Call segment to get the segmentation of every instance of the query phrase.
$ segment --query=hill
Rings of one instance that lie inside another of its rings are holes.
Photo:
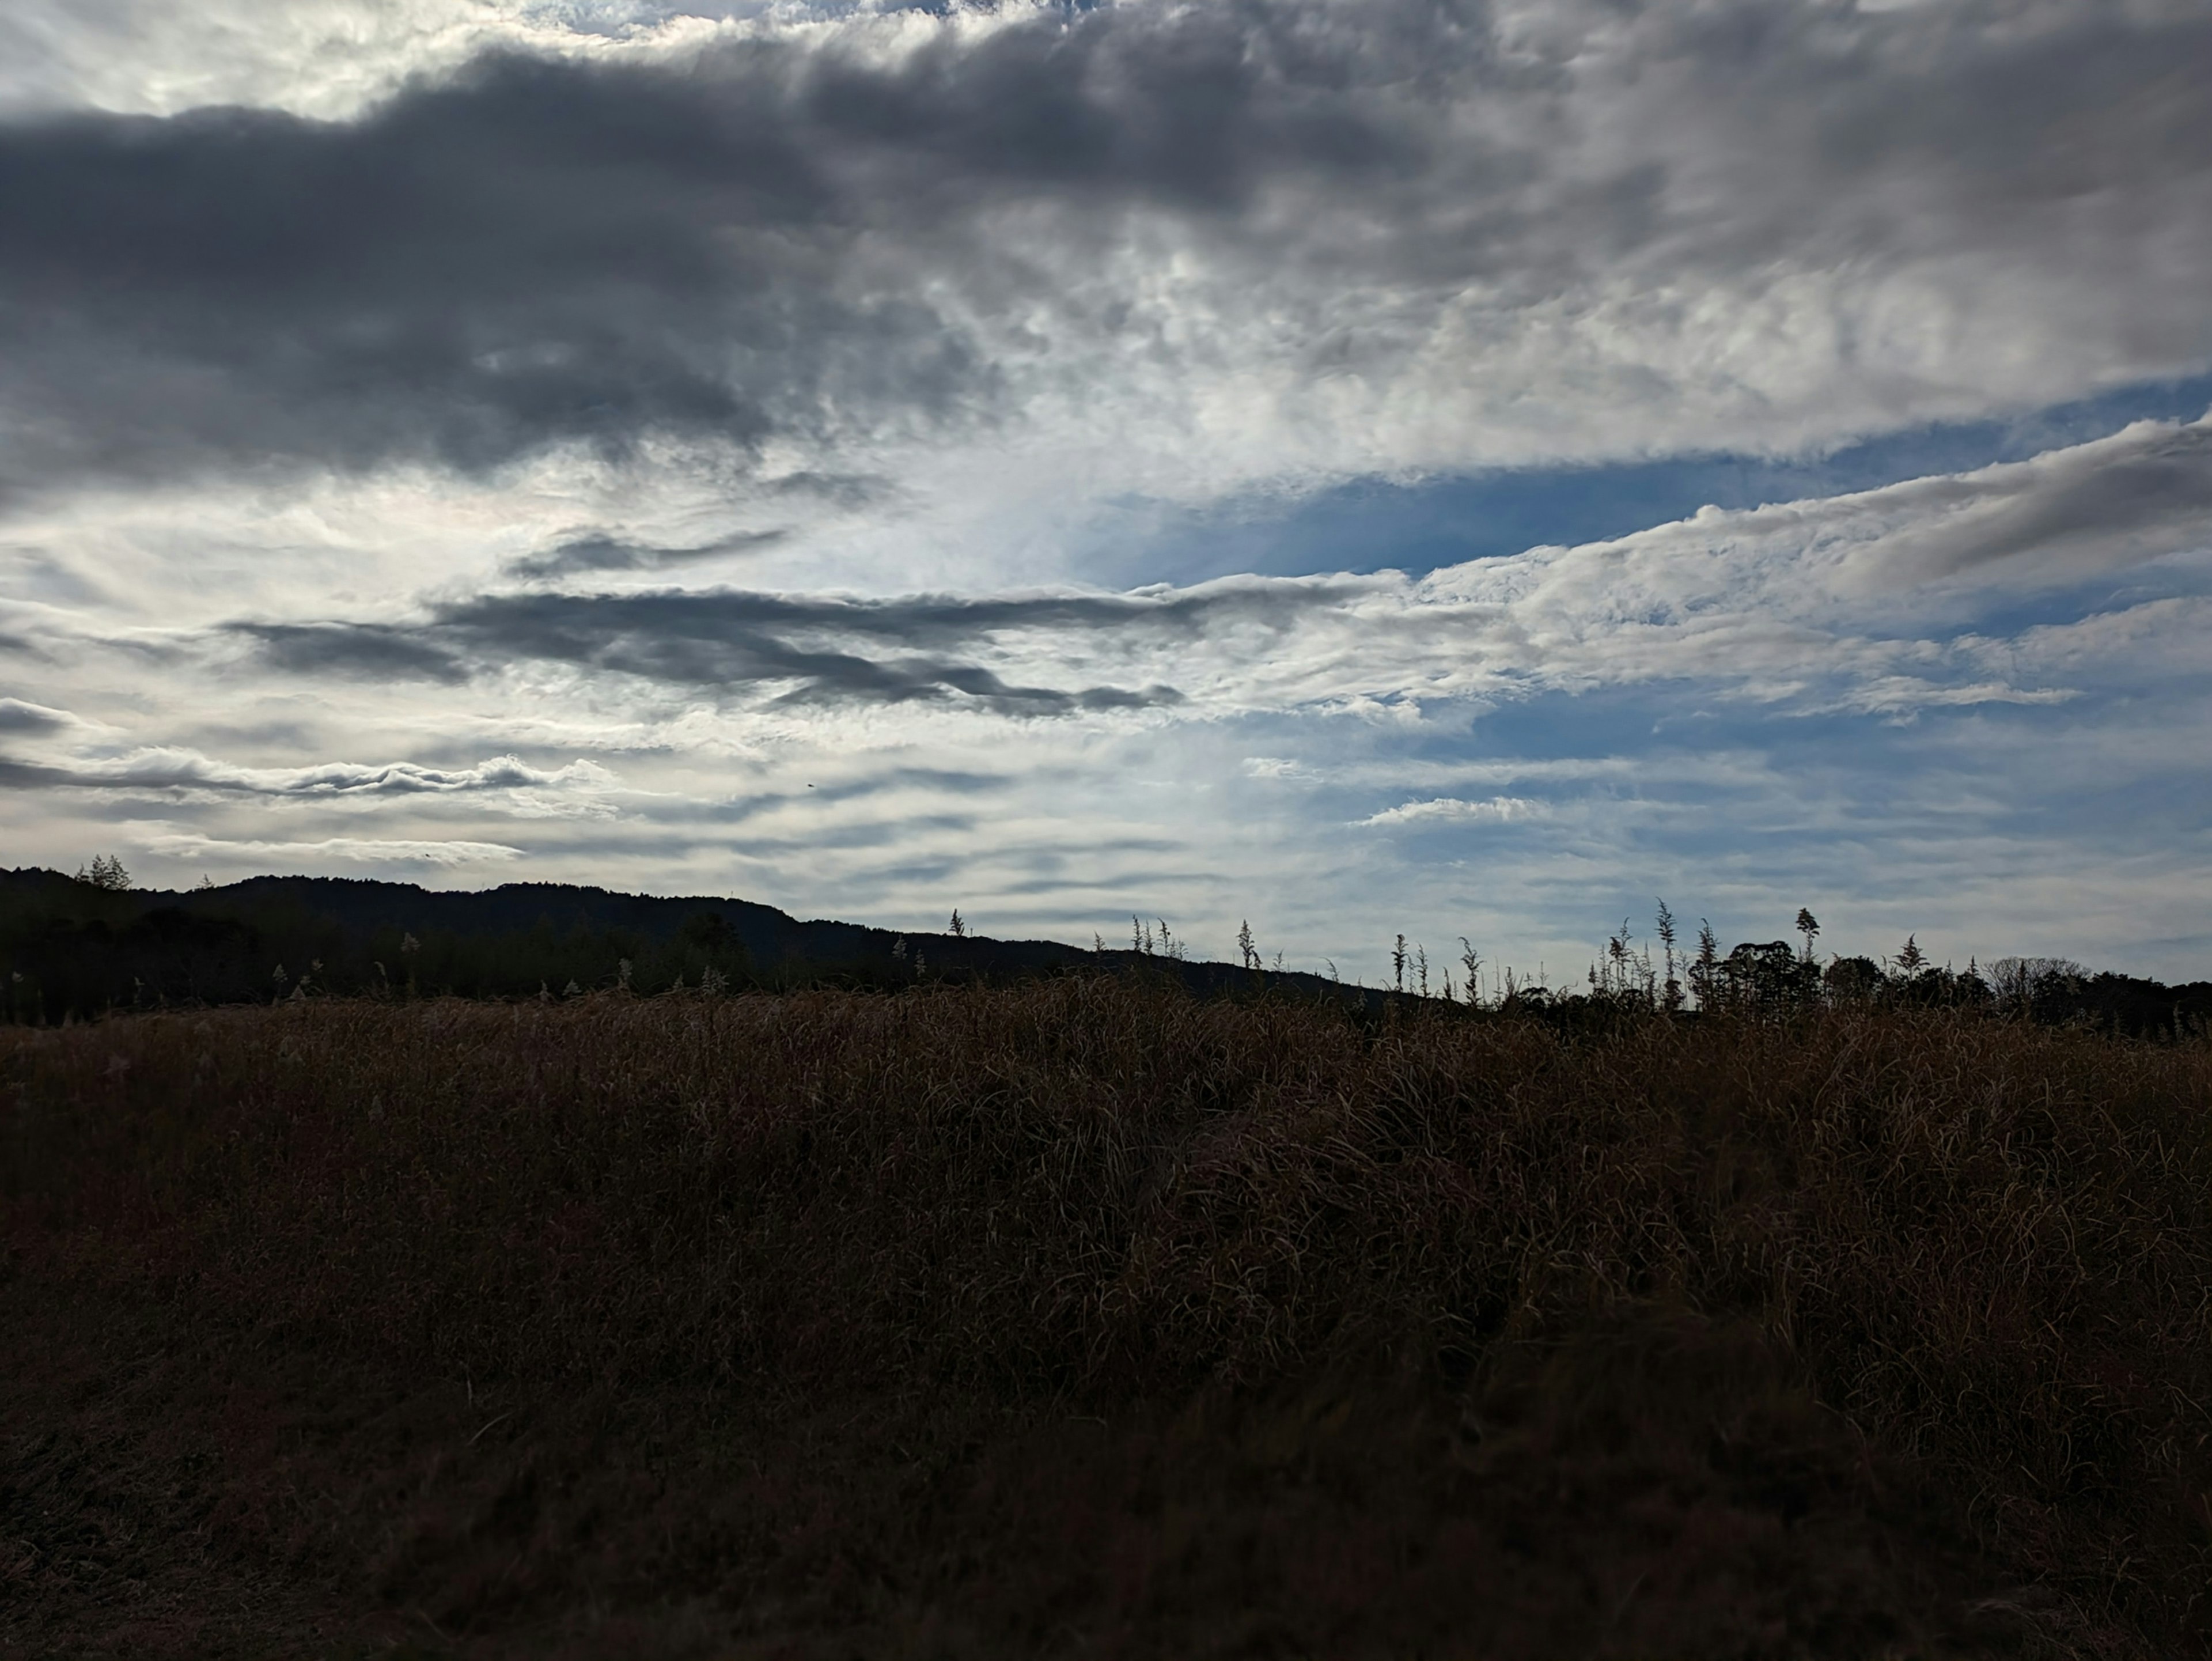
[[[1125,950],[1089,952],[1058,942],[893,931],[830,920],[800,921],[768,904],[724,897],[658,897],[569,885],[515,883],[481,891],[437,891],[410,884],[329,878],[267,876],[185,891],[113,889],[37,868],[0,872],[0,973],[5,973],[8,1018],[37,1023],[120,1009],[273,1001],[295,993],[514,997],[625,987],[644,994],[684,987],[781,988],[823,982],[894,987],[927,978],[1010,978],[1136,962],[1200,992],[1272,985],[1311,995],[1364,997],[1318,977],[1295,973],[1261,977],[1240,967]]]

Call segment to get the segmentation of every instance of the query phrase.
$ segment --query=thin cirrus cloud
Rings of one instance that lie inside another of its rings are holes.
[[[1527,798],[1496,797],[1486,800],[1472,800],[1456,798],[1436,798],[1409,802],[1372,814],[1359,823],[1367,825],[1417,824],[1430,822],[1509,823],[1544,817],[1548,810],[1544,803]]]

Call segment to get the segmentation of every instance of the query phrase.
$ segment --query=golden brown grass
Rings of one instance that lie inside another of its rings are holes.
[[[4,1033],[6,1318],[37,1338],[8,1397],[0,1567],[17,1583],[0,1635],[32,1651],[222,1652],[397,1641],[491,1653],[915,1654],[2205,1654],[2212,1622],[2212,1047],[2138,1044],[1939,1012],[1836,1011],[1786,1022],[1631,1019],[1577,1037],[1534,1020],[1438,1011],[1372,1023],[1293,1003],[1229,1002],[1106,977],[912,994],[585,1000],[565,1005],[301,1003]],[[249,1612],[210,1621],[198,1586]]]

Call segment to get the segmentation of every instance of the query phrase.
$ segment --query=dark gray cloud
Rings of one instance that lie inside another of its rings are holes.
[[[455,684],[468,678],[470,671],[451,650],[413,630],[382,624],[355,623],[284,624],[246,623],[235,625],[234,632],[255,641],[266,664],[282,672],[295,674],[339,674],[366,678],[422,678]]]
[[[2087,302],[2112,284],[2109,351],[2166,362],[2212,347],[2200,283],[2207,226],[2173,221],[2171,198],[2212,166],[2212,16],[2196,8],[2046,7],[2031,26],[1998,0],[1862,15],[1841,5],[1562,3],[1537,14],[1474,0],[1243,0],[1214,7],[1097,9],[951,32],[902,57],[864,56],[835,31],[757,37],[659,64],[489,57],[342,125],[232,108],[158,119],[82,114],[0,126],[0,412],[15,481],[299,461],[357,467],[412,458],[479,470],[564,441],[620,456],[652,435],[736,445],[986,427],[1019,411],[1018,382],[1078,336],[1218,368],[1220,342],[1174,347],[1109,272],[1134,212],[1166,216],[1202,254],[1206,307],[1233,319],[1242,295],[1277,319],[1310,375],[1385,374],[1434,353],[1437,321],[1473,285],[1499,307],[1586,308],[1620,281],[1650,294],[1654,329],[1706,281],[1797,270],[1898,270],[1970,256]]]
[[[71,785],[78,782],[69,770],[0,757],[0,783],[14,788],[32,789]]]
[[[12,392],[49,412],[48,444],[82,465],[122,467],[291,455],[352,465],[425,454],[465,467],[490,465],[550,441],[580,440],[618,450],[647,431],[699,432],[746,443],[836,388],[836,342],[871,355],[870,374],[938,398],[959,379],[957,344],[932,341],[927,318],[835,297],[822,270],[840,237],[829,189],[779,112],[770,63],[714,98],[688,80],[502,58],[479,64],[451,85],[413,92],[360,125],[322,125],[266,113],[212,110],[162,121],[82,116],[0,131],[0,332],[10,345]],[[731,374],[728,361],[750,356],[756,373]]]
[[[854,510],[892,500],[898,493],[890,479],[876,475],[828,472],[804,470],[760,482],[764,494],[775,496],[811,498],[840,509]]]
[[[1939,510],[1889,538],[1878,563],[1889,574],[1923,578],[1965,575],[2002,559],[2075,570],[2100,569],[2182,548],[2212,545],[2212,416],[2186,425],[2145,424],[2102,440],[1958,479],[1923,481],[1896,487],[1887,495],[1909,502],[1917,496]]]
[[[510,560],[503,569],[509,575],[526,580],[553,580],[569,575],[613,571],[652,571],[676,569],[731,555],[764,550],[788,539],[788,531],[769,530],[735,536],[696,547],[666,547],[635,544],[601,535],[574,538],[545,552]]]
[[[753,442],[775,431],[819,429],[836,408],[945,414],[988,401],[993,374],[961,330],[921,296],[946,217],[1006,195],[1072,191],[1230,210],[1264,167],[1376,164],[1383,154],[1349,113],[1325,119],[1302,101],[1261,117],[1261,71],[1242,63],[1247,27],[1181,28],[1117,68],[1130,32],[1103,19],[1005,30],[977,48],[946,45],[890,71],[771,40],[750,42],[674,68],[596,66],[501,55],[399,97],[359,124],[320,124],[270,112],[216,109],[163,119],[84,115],[0,127],[0,338],[8,350],[7,392],[52,460],[119,469],[198,459],[304,456],[350,465],[422,454],[475,468],[563,439],[620,450],[650,431]],[[856,240],[887,232],[915,243],[853,283]]]
[[[0,697],[0,733],[50,733],[63,729],[73,724],[72,719],[64,712],[11,697]]]
[[[1305,605],[1304,591],[1278,584],[1163,595],[1062,595],[855,600],[723,590],[604,594],[499,592],[442,604],[415,626],[337,621],[305,624],[240,623],[228,631],[254,642],[264,660],[284,671],[461,681],[521,661],[552,662],[720,691],[786,684],[793,703],[859,702],[892,704],[960,698],[1003,714],[1041,715],[1172,704],[1182,700],[1172,686],[1056,688],[1008,683],[971,655],[990,636],[1012,630],[1093,631],[1137,629],[1194,637],[1208,619],[1230,613],[1285,619]]]

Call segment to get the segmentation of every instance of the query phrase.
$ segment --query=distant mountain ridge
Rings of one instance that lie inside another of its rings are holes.
[[[0,871],[0,958],[9,1019],[37,1020],[172,1003],[263,1001],[298,992],[349,995],[391,990],[509,997],[625,987],[643,994],[708,984],[778,987],[823,980],[890,986],[934,977],[1012,977],[1140,963],[1206,993],[1268,984],[1364,1001],[1374,995],[1306,973],[1274,974],[1124,949],[1091,952],[1059,942],[886,929],[831,920],[799,920],[769,904],[728,897],[653,897],[580,885],[524,882],[472,891],[432,891],[406,883],[328,877],[268,876],[189,891],[110,889],[42,868]]]

